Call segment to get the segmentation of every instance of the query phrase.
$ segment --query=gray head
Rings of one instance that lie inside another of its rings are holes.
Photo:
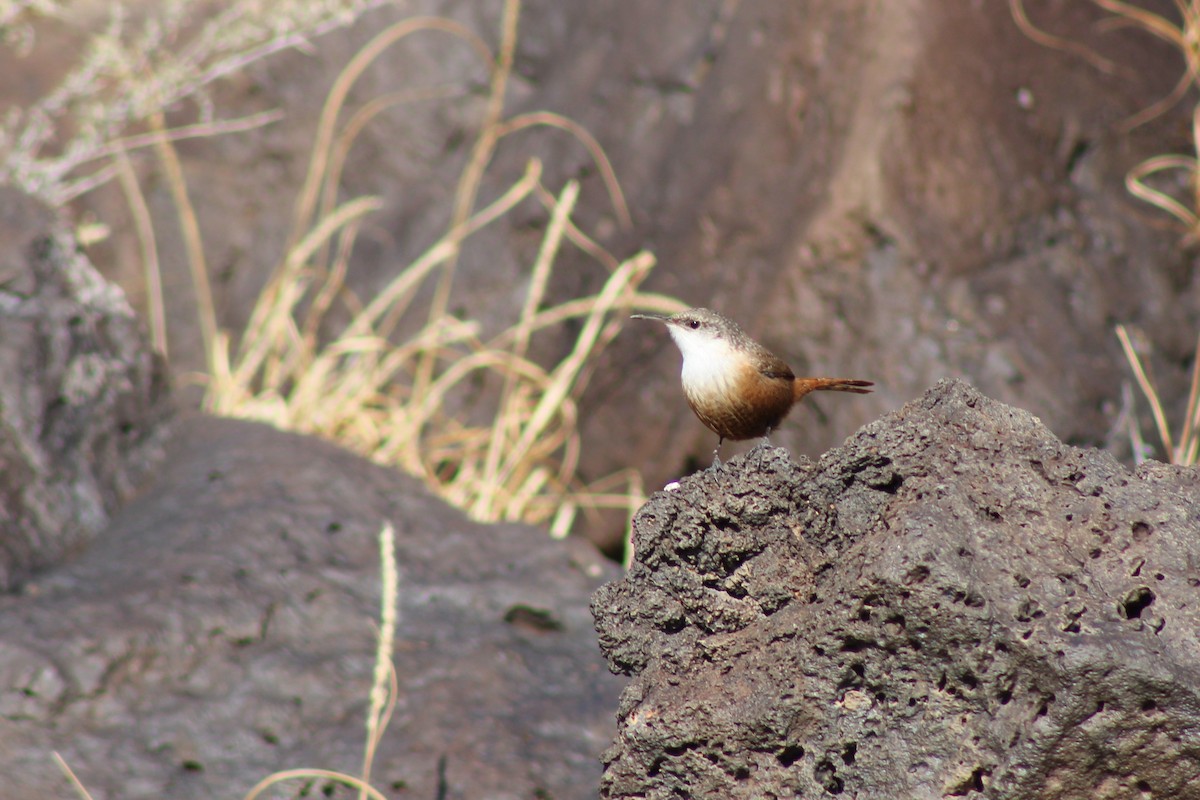
[[[656,320],[665,323],[673,339],[685,357],[702,352],[710,356],[716,352],[732,350],[745,351],[758,348],[736,323],[719,313],[706,308],[693,308],[669,316],[650,314],[634,314],[631,318]]]
[[[653,314],[633,314],[631,319],[647,319],[660,321],[671,327],[695,331],[706,331],[719,336],[730,337],[744,334],[736,323],[718,312],[705,308],[698,307],[685,310],[669,316]]]

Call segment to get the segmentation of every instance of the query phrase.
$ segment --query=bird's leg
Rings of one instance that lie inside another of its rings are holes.
[[[719,452],[721,447],[723,443],[723,436],[719,436],[718,446],[714,449],[712,467],[719,467],[721,463],[719,456]]]

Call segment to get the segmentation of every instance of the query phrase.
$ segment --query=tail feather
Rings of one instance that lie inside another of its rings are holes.
[[[798,401],[810,392],[819,390],[838,391],[857,393],[869,393],[873,390],[867,387],[872,387],[874,382],[854,379],[828,378],[796,378],[794,382],[794,401]]]

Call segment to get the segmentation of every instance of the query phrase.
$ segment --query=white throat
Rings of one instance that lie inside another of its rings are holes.
[[[704,396],[716,393],[723,395],[731,389],[741,370],[744,356],[737,353],[727,340],[713,336],[710,331],[684,329],[672,325],[667,328],[683,356],[681,379],[686,394]]]

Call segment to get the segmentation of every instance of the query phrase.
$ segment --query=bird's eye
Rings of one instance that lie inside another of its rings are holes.
[[[700,321],[692,319],[694,320],[689,320],[687,324],[690,328],[694,330],[698,329],[701,325]]]

